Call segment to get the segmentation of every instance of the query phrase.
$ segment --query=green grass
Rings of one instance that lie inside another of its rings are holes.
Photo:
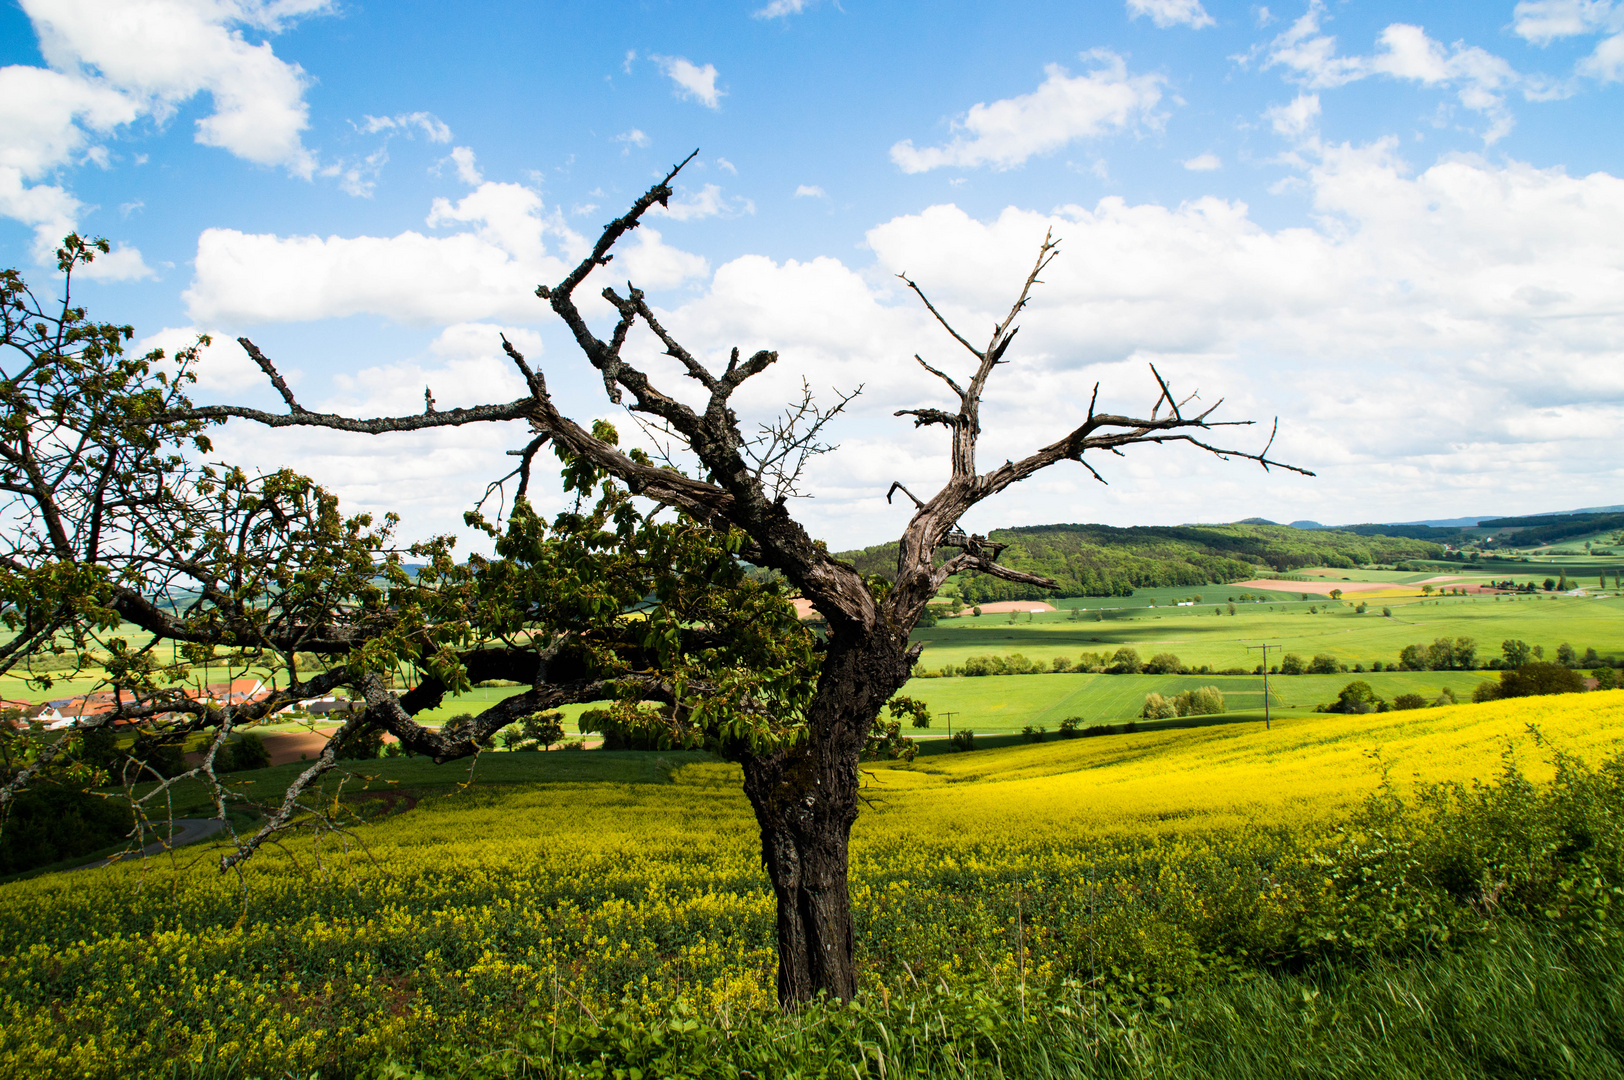
[[[1137,717],[1148,693],[1168,695],[1210,684],[1222,689],[1230,713],[1255,713],[1260,721],[1263,702],[1263,679],[1258,676],[1208,676],[1102,675],[1064,674],[912,679],[901,692],[926,703],[937,720],[931,734],[947,734],[947,711],[956,713],[951,722],[954,730],[969,728],[978,732],[1018,731],[1027,725],[1044,726],[1054,733],[1062,719],[1082,716],[1084,724],[1115,723]],[[1270,676],[1269,683],[1273,709],[1299,714],[1335,700],[1343,686],[1356,679],[1366,680],[1381,697],[1391,700],[1399,694],[1418,693],[1431,701],[1446,685],[1464,702],[1480,682],[1496,677],[1491,672],[1383,672],[1358,674]]]

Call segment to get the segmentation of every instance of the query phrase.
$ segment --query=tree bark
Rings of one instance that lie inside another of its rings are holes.
[[[789,749],[741,755],[745,774],[744,787],[760,826],[763,863],[771,882],[777,907],[778,997],[781,1008],[791,1009],[823,993],[840,1000],[852,998],[858,987],[848,880],[850,830],[858,815],[860,755],[870,729],[882,706],[906,680],[911,659],[905,641],[882,629],[878,641],[851,640],[831,642],[808,718],[808,739]]]

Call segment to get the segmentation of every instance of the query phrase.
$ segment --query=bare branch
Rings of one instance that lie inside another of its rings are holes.
[[[934,306],[918,285],[904,273],[900,273],[896,276],[905,282],[908,287],[915,292],[930,312],[950,335],[980,360],[985,360],[984,354],[958,333],[939,311]]]
[[[297,403],[290,388],[273,364],[252,341],[245,337],[238,337],[238,342],[255,362],[266,374],[293,414],[302,414],[307,411]]]

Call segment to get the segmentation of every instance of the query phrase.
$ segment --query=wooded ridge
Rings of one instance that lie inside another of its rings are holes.
[[[1246,524],[1120,527],[1090,524],[1057,524],[994,530],[987,539],[1007,545],[999,561],[1010,568],[1047,577],[1059,584],[1057,591],[978,575],[959,582],[960,593],[969,603],[1050,597],[1127,595],[1134,588],[1220,584],[1256,577],[1261,566],[1279,574],[1308,566],[1350,567],[1441,557],[1443,548],[1435,543],[1403,537],[1358,535],[1350,532]],[[864,573],[890,578],[895,574],[897,544],[887,543],[837,555]]]

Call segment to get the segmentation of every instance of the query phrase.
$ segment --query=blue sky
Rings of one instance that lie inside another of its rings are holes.
[[[910,357],[966,366],[893,278],[904,269],[977,335],[1007,305],[1046,228],[1063,246],[987,399],[984,463],[1018,455],[1075,425],[1095,381],[1112,411],[1144,411],[1154,397],[1148,363],[1234,418],[1282,419],[1277,452],[1321,475],[1303,480],[1164,448],[1099,462],[1107,488],[1073,465],[1053,470],[975,511],[972,528],[1071,520],[1142,524],[1263,517],[1346,522],[1540,511],[1620,501],[1624,355],[1624,1],[1227,3],[1221,0],[896,4],[784,0],[702,4],[370,3],[315,0],[20,0],[0,12],[0,257],[43,281],[53,241],[69,228],[109,237],[117,250],[81,294],[100,316],[133,322],[143,343],[171,348],[211,331],[200,400],[274,401],[230,339],[246,333],[283,366],[307,406],[363,413],[418,410],[427,384],[442,407],[516,395],[496,334],[519,339],[577,417],[609,416],[633,437],[530,289],[556,277],[603,223],[696,146],[671,213],[649,221],[604,281],[633,277],[696,350],[778,348],[781,363],[741,405],[751,422],[768,418],[805,376],[817,392],[865,387],[836,432],[841,449],[816,461],[804,517],[837,547],[894,536],[906,514],[882,501],[892,479],[926,490],[947,468],[940,438],[892,417],[895,408],[946,404]],[[373,440],[232,428],[218,442],[233,460],[307,470],[357,507],[402,509],[408,537],[453,527],[523,434],[501,428]],[[647,340],[638,355],[669,375]]]

